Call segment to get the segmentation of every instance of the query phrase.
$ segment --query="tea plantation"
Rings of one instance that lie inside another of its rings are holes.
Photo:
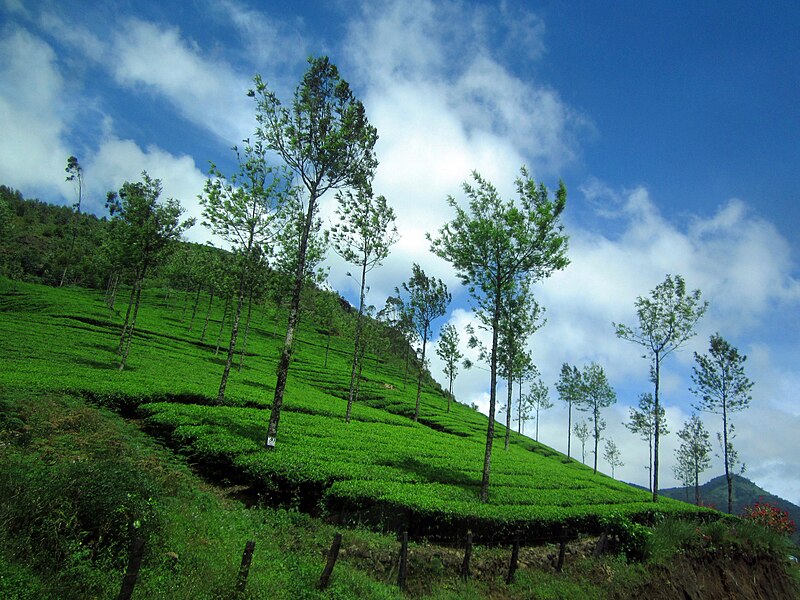
[[[407,528],[412,536],[452,539],[471,528],[479,540],[502,541],[519,532],[531,539],[553,537],[565,527],[584,532],[598,531],[600,519],[612,514],[647,523],[655,513],[711,514],[666,498],[654,506],[647,493],[608,478],[541,444],[512,432],[509,451],[495,443],[489,503],[481,503],[478,498],[487,417],[457,402],[447,413],[447,399],[430,379],[423,391],[420,423],[413,422],[414,374],[405,377],[403,357],[388,350],[389,342],[375,344],[386,352],[367,355],[352,422],[344,423],[352,347],[346,332],[329,340],[310,311],[303,322],[292,365],[276,451],[263,450],[283,321],[279,307],[256,306],[248,334],[247,353],[241,371],[234,365],[224,405],[214,405],[228,333],[223,330],[221,351],[215,352],[223,305],[215,307],[203,341],[201,337],[202,318],[198,313],[190,327],[191,299],[159,289],[146,294],[127,369],[118,371],[115,350],[122,317],[104,304],[102,293],[80,289],[62,289],[5,281],[0,296],[0,362],[3,387],[69,391],[143,420],[144,429],[159,437],[216,479],[247,487],[249,494],[267,503],[294,506],[336,522],[359,523],[391,529]],[[497,426],[497,437],[505,436],[504,427]]]

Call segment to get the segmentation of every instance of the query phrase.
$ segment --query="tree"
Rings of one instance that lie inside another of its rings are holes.
[[[150,270],[163,261],[183,232],[194,224],[194,219],[180,220],[183,210],[178,200],[170,199],[163,203],[158,203],[162,188],[160,180],[151,178],[147,173],[142,172],[142,182],[125,182],[118,193],[108,191],[106,204],[117,225],[114,230],[117,240],[115,247],[124,253],[121,258],[123,266],[131,275],[131,293],[117,351],[120,356],[119,370],[124,369],[126,363],[139,310],[144,279]]]
[[[544,308],[539,305],[530,292],[528,281],[524,280],[507,292],[508,296],[504,302],[504,309],[500,320],[499,353],[499,375],[507,380],[506,423],[504,446],[505,450],[509,449],[511,425],[513,382],[522,376],[527,364],[532,361],[526,347],[528,337],[544,325],[544,321],[540,320]]]
[[[649,490],[653,492],[653,442],[654,438],[656,421],[654,413],[654,403],[653,396],[650,392],[640,394],[639,399],[639,410],[635,410],[632,406],[629,410],[629,423],[622,423],[628,430],[635,434],[639,434],[641,438],[648,443],[649,454],[648,465],[648,480]],[[658,421],[661,436],[669,433],[666,422],[666,415],[664,407],[660,405]]]
[[[612,471],[612,478],[615,478],[615,468],[618,467],[624,466],[624,463],[621,458],[621,454],[615,442],[608,438],[605,443],[604,458],[611,467]]]
[[[582,420],[574,425],[573,431],[578,438],[581,442],[582,463],[586,464],[585,463],[585,447],[586,443],[589,439],[591,437],[591,433],[587,424],[584,420]]]
[[[711,335],[709,353],[704,355],[694,354],[696,364],[693,368],[692,379],[695,387],[691,390],[699,399],[694,408],[722,416],[722,431],[719,435],[722,447],[728,495],[728,512],[732,514],[732,469],[737,461],[738,457],[732,446],[733,427],[730,421],[730,414],[748,408],[751,400],[750,392],[754,384],[744,374],[744,364],[747,358],[718,334]]]
[[[583,397],[582,376],[580,370],[576,367],[563,362],[559,379],[556,385],[560,400],[566,403],[568,408],[568,432],[567,455],[571,457],[572,407],[579,403]]]
[[[294,337],[299,318],[301,295],[305,277],[307,245],[320,197],[329,190],[344,187],[368,189],[377,164],[374,152],[378,132],[367,120],[363,104],[355,98],[348,83],[340,77],[338,70],[326,56],[309,59],[309,67],[295,91],[291,108],[285,108],[259,75],[254,78],[255,88],[248,93],[256,100],[257,137],[271,150],[277,153],[295,174],[308,192],[308,202],[302,224],[286,334],[278,366],[274,397],[265,443],[268,450],[275,447],[286,382],[293,348]]]
[[[418,376],[414,422],[418,421],[420,406],[422,379],[426,362],[426,348],[427,340],[431,331],[431,324],[433,320],[444,315],[451,300],[451,296],[445,284],[439,279],[427,276],[417,263],[412,264],[412,277],[401,285],[408,298],[404,303],[411,316],[421,343],[421,356]],[[400,290],[396,288],[396,293],[400,295]]]
[[[551,198],[545,186],[536,184],[523,166],[515,182],[519,205],[513,200],[503,201],[495,187],[476,172],[472,174],[476,186],[464,182],[463,190],[469,200],[467,209],[462,208],[451,195],[447,201],[456,212],[454,219],[442,227],[436,240],[427,235],[434,253],[452,264],[463,284],[467,286],[474,303],[476,316],[491,333],[489,412],[480,499],[488,502],[489,482],[497,396],[498,348],[501,318],[507,293],[525,279],[536,281],[566,267],[569,262],[566,256],[567,242],[560,219],[566,204],[566,188],[560,183],[555,199]]]
[[[447,412],[449,413],[453,396],[453,383],[458,373],[458,365],[463,356],[458,347],[460,341],[458,332],[454,325],[448,323],[440,330],[440,337],[435,350],[437,355],[441,358],[444,363],[444,373],[449,379]]]
[[[708,433],[698,415],[693,415],[684,425],[678,434],[682,442],[676,454],[677,462],[675,469],[676,476],[685,482],[685,474],[689,474],[689,483],[686,487],[693,485],[695,490],[695,504],[700,506],[699,474],[710,467],[711,462],[710,458],[711,446]]]
[[[336,211],[338,218],[337,224],[331,229],[331,239],[334,250],[345,260],[360,267],[360,285],[359,302],[355,325],[354,346],[349,393],[345,419],[349,424],[354,397],[356,374],[359,370],[359,348],[366,291],[366,274],[381,263],[389,255],[389,249],[398,239],[394,210],[388,204],[384,196],[373,197],[372,191],[359,189],[355,196],[350,190],[337,194],[338,205]]]
[[[694,326],[706,311],[708,303],[701,300],[701,291],[697,290],[687,294],[684,280],[680,275],[673,276],[668,274],[663,282],[659,284],[652,290],[649,298],[638,297],[635,304],[639,324],[635,327],[614,323],[616,335],[620,338],[638,344],[646,350],[643,358],[650,360],[651,379],[654,384],[654,417],[655,421],[653,445],[653,501],[658,502],[658,478],[660,429],[659,425],[661,400],[659,393],[660,375],[663,360],[679,348],[694,335]]]
[[[594,449],[594,472],[597,473],[598,450],[599,442],[606,425],[600,414],[601,409],[609,407],[616,402],[616,395],[609,383],[602,367],[593,362],[581,372],[582,393],[577,405],[578,410],[590,412],[593,425]]]
[[[238,282],[231,334],[226,360],[217,395],[217,403],[222,404],[236,346],[243,303],[248,282],[253,279],[256,269],[263,268],[262,257],[272,251],[270,245],[276,235],[276,222],[287,196],[292,193],[290,180],[285,171],[268,165],[266,154],[268,148],[259,140],[252,144],[246,139],[243,151],[234,146],[239,170],[227,179],[213,163],[210,167],[210,177],[206,182],[200,201],[203,207],[204,224],[214,233],[230,244],[236,261],[236,270]]]
[[[399,344],[399,350],[403,353],[405,365],[403,385],[405,389],[409,371],[409,365],[412,346],[416,339],[417,334],[413,319],[413,315],[409,307],[407,307],[399,296],[389,296],[386,301],[383,309],[378,313],[378,317],[383,321],[388,324],[392,335],[393,342],[397,348]]]
[[[83,182],[83,169],[75,156],[70,156],[67,161],[67,165],[65,169],[67,174],[66,181],[71,181],[75,184],[77,195],[77,202],[73,206],[74,211],[72,222],[72,234],[65,259],[65,263],[58,287],[62,287],[65,281],[68,270],[70,266],[77,238],[79,220],[81,213],[82,194]]]
[[[525,394],[522,405],[526,420],[532,415],[536,421],[535,432],[535,440],[538,442],[540,417],[540,411],[552,408],[553,404],[549,398],[549,393],[548,388],[540,377],[531,386],[528,394]]]

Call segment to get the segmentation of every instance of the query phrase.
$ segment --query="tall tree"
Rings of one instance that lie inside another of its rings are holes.
[[[451,295],[448,291],[446,285],[439,279],[427,276],[417,263],[413,263],[412,268],[412,275],[408,282],[403,282],[402,287],[407,297],[404,303],[411,316],[421,343],[421,356],[418,376],[414,422],[418,421],[420,408],[422,381],[426,363],[426,347],[428,338],[431,332],[431,324],[434,319],[444,316],[451,299]],[[396,287],[396,292],[399,296],[401,292]]]
[[[507,292],[526,279],[539,280],[567,266],[567,239],[559,220],[566,205],[566,189],[562,181],[554,199],[543,184],[536,184],[523,166],[515,182],[518,200],[502,200],[496,188],[476,172],[472,174],[475,184],[463,183],[463,191],[468,199],[468,209],[463,209],[452,195],[447,200],[456,213],[454,219],[441,228],[435,240],[428,234],[433,253],[451,263],[472,297],[477,317],[491,333],[489,414],[480,495],[481,501],[488,501],[497,394],[498,350],[501,317]]]
[[[82,167],[75,156],[70,156],[67,161],[67,165],[65,170],[67,174],[66,181],[71,181],[75,184],[77,196],[77,201],[73,206],[74,213],[72,220],[72,233],[66,255],[64,268],[59,283],[59,287],[63,286],[69,268],[71,264],[77,238],[79,222],[81,211],[83,183],[83,171]]]
[[[536,423],[535,430],[535,440],[538,441],[540,420],[540,411],[546,410],[552,408],[553,404],[549,397],[548,387],[541,378],[531,384],[529,392],[525,397],[525,404],[532,413]]]
[[[509,450],[512,414],[513,383],[520,377],[527,364],[531,362],[527,344],[528,338],[546,322],[540,318],[545,309],[538,304],[529,289],[528,279],[508,290],[500,320],[499,353],[499,376],[505,378],[507,383],[506,422],[504,445],[505,450]]]
[[[204,224],[231,246],[234,254],[238,281],[231,333],[226,360],[217,394],[217,404],[223,404],[228,379],[236,347],[242,309],[248,283],[254,279],[256,270],[263,268],[262,258],[272,251],[271,245],[276,233],[276,223],[287,197],[292,193],[291,182],[285,170],[272,167],[267,162],[267,148],[260,139],[251,144],[249,140],[244,140],[244,148],[233,147],[238,163],[238,171],[226,178],[213,163],[210,167],[210,177],[206,182],[200,201],[203,207]]]
[[[581,373],[577,366],[571,366],[567,363],[563,363],[558,381],[556,385],[560,400],[567,404],[568,412],[568,426],[567,455],[571,458],[572,409],[583,399],[583,385]]]
[[[606,426],[605,420],[601,416],[601,410],[610,406],[616,402],[616,395],[607,378],[603,368],[598,364],[593,362],[584,368],[581,375],[582,386],[582,395],[577,406],[578,410],[590,413],[593,427],[594,449],[594,471],[596,474],[599,449],[599,443]]]
[[[388,204],[384,196],[374,197],[370,190],[359,189],[355,195],[349,190],[337,194],[337,223],[331,228],[331,240],[334,250],[345,260],[360,267],[360,285],[359,302],[355,325],[354,346],[349,394],[345,420],[349,423],[355,391],[356,375],[360,370],[358,363],[366,291],[366,275],[389,255],[389,248],[398,240],[398,233],[395,224],[396,217],[394,211]]]
[[[624,466],[621,456],[621,452],[614,441],[608,438],[605,443],[604,454],[604,458],[611,468],[612,470],[612,478],[615,478],[615,471],[616,467]]]
[[[306,253],[309,235],[318,209],[319,198],[329,190],[344,187],[368,189],[377,165],[374,150],[378,131],[368,122],[363,104],[355,98],[348,83],[340,77],[337,67],[326,57],[313,58],[309,59],[309,67],[295,91],[291,108],[284,107],[274,92],[270,90],[259,75],[254,78],[255,88],[248,93],[256,100],[257,136],[289,166],[308,192],[306,212],[303,219],[286,334],[279,362],[273,403],[265,443],[268,449],[274,448],[277,434],[296,328],[299,318],[301,296],[306,270]]]
[[[441,358],[444,363],[444,373],[449,379],[447,412],[450,413],[451,403],[453,396],[453,384],[458,372],[459,361],[463,358],[463,354],[459,350],[459,344],[460,340],[458,332],[455,326],[451,323],[447,323],[440,331],[440,337],[435,350],[437,355]]]
[[[708,303],[701,300],[700,289],[687,294],[684,278],[678,275],[674,276],[668,274],[663,282],[657,285],[651,292],[650,298],[638,297],[635,304],[639,324],[635,327],[614,323],[615,331],[618,337],[642,346],[645,350],[644,358],[650,361],[651,378],[654,384],[654,417],[655,421],[653,447],[653,501],[658,502],[659,441],[660,437],[660,376],[663,360],[679,348],[694,335],[694,326],[706,311]]]
[[[732,475],[731,471],[738,454],[732,451],[733,427],[730,420],[731,413],[738,412],[748,408],[751,400],[750,393],[754,384],[746,376],[744,372],[745,356],[718,334],[711,335],[709,353],[704,355],[694,354],[696,363],[693,368],[692,379],[695,387],[690,390],[699,398],[695,408],[699,410],[722,415],[722,424],[721,441],[728,495],[728,512],[732,514]]]
[[[648,470],[648,480],[649,490],[653,492],[653,442],[655,434],[655,429],[656,421],[654,412],[655,408],[652,394],[648,392],[640,394],[639,399],[638,410],[631,407],[629,410],[629,421],[623,424],[628,430],[635,434],[639,434],[641,438],[648,443],[649,455],[647,470]],[[660,405],[658,421],[661,436],[666,435],[670,432],[667,427],[665,409]]]
[[[585,420],[581,420],[581,421],[575,424],[573,428],[573,431],[581,443],[581,451],[582,457],[581,462],[585,464],[585,450],[586,442],[590,439],[591,435],[588,425]]]
[[[390,330],[393,334],[392,338],[396,346],[399,344],[399,350],[403,353],[405,366],[403,384],[405,389],[409,371],[410,358],[412,346],[416,340],[417,336],[416,328],[414,324],[412,311],[408,308],[399,296],[389,296],[386,301],[383,309],[378,313],[378,317],[383,321],[389,325]]]
[[[676,453],[677,463],[675,467],[675,474],[679,479],[684,480],[685,474],[689,474],[690,485],[694,485],[696,505],[700,505],[699,474],[710,467],[711,462],[710,458],[711,446],[708,433],[698,415],[694,414],[689,420],[685,422],[683,428],[677,433],[682,442]]]
[[[194,219],[180,220],[183,210],[178,200],[168,199],[163,203],[158,202],[162,190],[160,180],[151,178],[147,173],[142,172],[142,182],[125,182],[118,193],[108,191],[106,204],[117,225],[113,230],[118,239],[115,247],[124,252],[122,259],[124,265],[131,275],[131,292],[118,348],[120,356],[119,370],[124,369],[129,352],[139,310],[144,279],[151,269],[163,261],[183,232],[194,224]]]

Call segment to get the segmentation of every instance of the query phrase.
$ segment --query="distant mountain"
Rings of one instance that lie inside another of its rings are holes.
[[[734,474],[732,492],[732,502],[733,514],[742,516],[746,507],[751,506],[758,502],[766,502],[787,511],[791,519],[795,522],[796,526],[800,526],[800,507],[784,499],[767,492],[746,478]],[[719,510],[726,512],[727,504],[727,484],[724,476],[719,476],[700,486],[700,493],[701,501],[706,505],[710,505]],[[677,488],[660,489],[659,494],[671,498],[694,503],[694,488],[677,487]],[[791,538],[800,545],[800,532],[796,531]]]

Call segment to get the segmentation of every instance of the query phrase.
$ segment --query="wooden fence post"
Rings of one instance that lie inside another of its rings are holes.
[[[560,573],[562,570],[565,556],[566,544],[568,537],[566,530],[562,530],[560,539],[560,543],[558,561],[556,568],[556,571]]]
[[[472,552],[472,545],[473,535],[470,529],[467,533],[465,552],[464,558],[461,569],[461,577],[466,580],[470,577],[470,563]]]
[[[593,552],[593,557],[598,558],[604,553],[607,542],[607,537],[608,537],[606,532],[602,532],[598,540]]]
[[[143,538],[136,537],[133,541],[128,565],[117,600],[130,600],[137,581],[142,559],[143,551],[145,542]]]
[[[329,584],[330,577],[332,573],[337,559],[341,544],[342,534],[337,532],[334,536],[332,545],[328,553],[326,565],[322,573],[317,586],[319,590],[323,590],[327,588]]]
[[[404,530],[401,535],[401,543],[398,574],[397,585],[401,590],[405,591],[406,587],[407,565],[408,539],[408,534],[407,530]]]
[[[520,537],[518,533],[513,542],[511,557],[510,561],[508,574],[506,579],[506,583],[509,584],[513,583],[515,575],[518,565],[518,560],[520,545]]]
[[[242,594],[245,589],[255,545],[255,541],[247,541],[243,554],[237,581],[237,593]]]

